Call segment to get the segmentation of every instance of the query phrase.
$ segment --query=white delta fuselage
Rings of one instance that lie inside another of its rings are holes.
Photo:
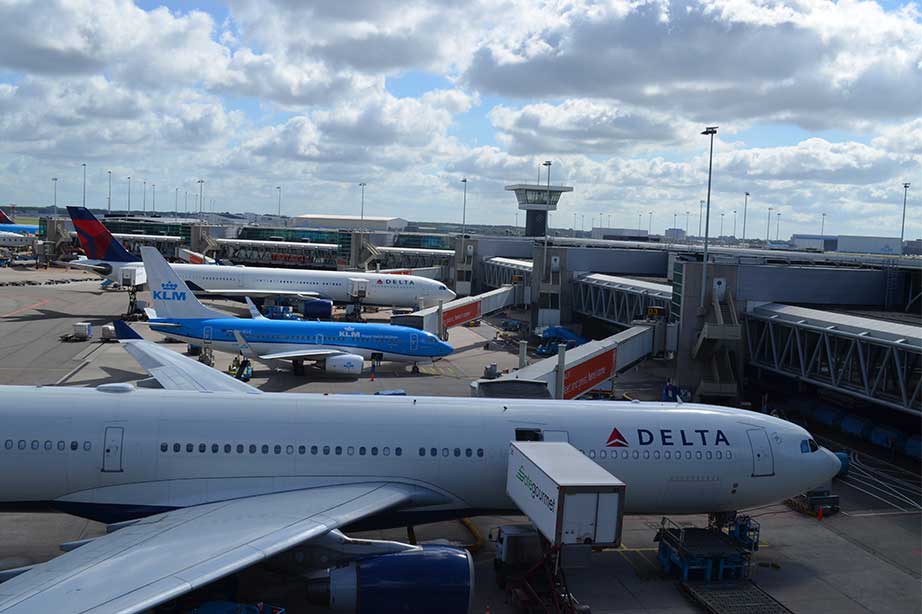
[[[566,440],[627,484],[626,513],[674,514],[731,511],[778,501],[830,480],[840,468],[839,459],[814,443],[805,429],[775,418],[740,410],[688,404],[385,397],[341,395],[195,393],[131,388],[122,384],[97,389],[4,387],[0,419],[4,426],[0,449],[0,509],[28,509],[45,506],[109,523],[203,503],[332,484],[386,482],[419,485],[442,496],[440,504],[395,511],[387,517],[370,518],[364,526],[390,526],[515,509],[505,492],[509,441],[519,438]]]

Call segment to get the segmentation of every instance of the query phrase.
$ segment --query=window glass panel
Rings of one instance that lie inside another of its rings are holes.
[[[263,454],[268,454],[269,452],[269,445],[267,444],[263,444],[261,448],[262,455]]]
[[[204,443],[200,443],[199,446],[199,453],[203,453],[206,452],[207,448],[206,444]]]
[[[84,441],[83,446],[83,450],[86,451],[90,451],[92,447],[92,446],[91,442],[87,441]]]
[[[167,443],[163,442],[165,443],[161,443],[160,448],[161,452],[167,452],[169,447]]]
[[[50,440],[46,440],[44,443],[44,449],[47,450],[51,450],[53,447],[53,442]]]
[[[211,450],[213,454],[219,453],[220,449],[220,448],[219,444],[214,443],[211,447]]]
[[[480,459],[481,458],[484,456],[484,451],[482,448],[478,448],[477,451],[477,455]]]
[[[294,446],[289,444],[289,445],[286,446],[286,454],[291,455],[294,453]]]
[[[39,441],[37,440],[33,440],[31,443],[31,449],[34,450],[38,450],[40,446]]]
[[[420,447],[419,450],[419,456],[423,457],[424,456],[426,455],[426,450],[424,447]]]
[[[329,455],[330,453],[330,446],[326,445],[323,448],[323,455]]]
[[[342,453],[342,446],[336,446],[335,449],[335,455],[341,455]]]
[[[390,448],[386,446],[384,448],[383,446],[382,452],[384,456],[389,456],[390,454]]]
[[[473,452],[471,448],[466,448],[465,451],[465,455],[467,458],[471,458],[473,454]]]
[[[194,444],[191,443],[187,443],[186,446],[186,452],[188,453],[192,453],[194,450]]]
[[[312,445],[310,449],[311,453],[311,455],[317,455],[318,453],[318,446],[316,445]]]
[[[306,446],[304,445],[300,445],[298,448],[298,454],[301,455],[305,455],[306,453]]]
[[[437,448],[431,448],[430,451],[430,456],[434,457],[437,456]]]
[[[402,454],[402,448],[400,447],[396,447],[395,450],[395,455],[397,456],[401,456]]]

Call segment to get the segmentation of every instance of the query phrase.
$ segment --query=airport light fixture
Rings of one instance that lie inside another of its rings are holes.
[[[767,230],[766,228],[766,243],[768,243],[770,239],[770,230],[771,214],[773,210],[773,208],[768,206]]]
[[[108,179],[108,190],[107,205],[107,209],[111,214],[111,182],[112,170],[107,171]]]
[[[747,210],[748,206],[748,201],[750,194],[748,191],[744,193],[744,212],[742,230],[742,240],[745,240],[746,236]]]
[[[281,186],[279,185],[274,188],[277,190],[278,204],[278,217],[281,217]]]
[[[57,217],[57,208],[56,189],[58,178],[53,176],[52,180],[53,184],[53,218],[56,219]]]
[[[780,234],[780,225],[781,213],[780,211],[775,215],[777,216],[776,225],[776,241],[779,240]]]
[[[87,166],[86,163],[82,163],[83,177],[83,185],[82,204],[85,209],[86,206],[86,170]]]
[[[205,182],[203,179],[198,179],[197,182],[199,185],[200,190],[199,191],[199,214],[200,220],[204,221],[203,202],[203,186]]]
[[[174,202],[174,216],[178,216],[178,195],[179,187],[175,187]]]
[[[142,213],[146,213],[146,180],[143,180],[142,199]]]
[[[156,205],[155,201],[156,193],[156,184],[152,184],[152,212],[156,212]]]
[[[904,238],[905,230],[906,207],[907,207],[908,190],[911,184],[908,182],[903,182],[904,193],[904,197],[902,217],[901,231],[900,238],[900,251],[902,254],[902,246]]]
[[[365,189],[367,185],[365,182],[361,182],[357,185],[361,188],[361,198],[360,219],[363,223],[364,220],[364,203]]]
[[[733,211],[733,231],[732,235],[735,241],[736,238],[737,226],[737,211],[735,208]]]
[[[821,216],[821,237],[824,237],[824,231],[825,223],[826,213],[822,213]]]
[[[700,134],[710,136],[710,145],[707,194],[705,218],[705,225],[704,244],[702,266],[702,272],[699,308],[703,311],[705,304],[705,298],[707,287],[706,285],[707,279],[708,247],[709,237],[709,218],[712,177],[713,147],[714,137],[717,134],[718,126],[705,127],[707,128]]]

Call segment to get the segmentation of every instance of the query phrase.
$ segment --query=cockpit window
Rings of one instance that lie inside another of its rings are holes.
[[[818,451],[819,447],[817,443],[812,439],[808,439],[806,440],[802,440],[801,445],[801,453],[812,453]]]

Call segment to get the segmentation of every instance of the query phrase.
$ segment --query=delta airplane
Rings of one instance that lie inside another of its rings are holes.
[[[239,351],[248,357],[272,364],[277,361],[317,361],[328,374],[360,375],[365,360],[411,362],[416,372],[419,364],[428,364],[451,353],[454,348],[431,333],[408,327],[383,324],[345,324],[337,322],[271,320],[262,316],[248,297],[252,319],[235,318],[203,306],[157,250],[149,246],[142,246],[141,251],[155,309],[148,311],[150,327],[154,330],[197,345],[202,345],[206,340],[219,349],[234,352]]]
[[[11,233],[21,235],[37,235],[39,227],[36,225],[32,225],[18,224],[5,213],[4,211],[0,210],[0,233]]]
[[[122,344],[164,389],[137,388],[122,382],[89,388],[1,386],[0,505],[5,511],[51,509],[111,524],[109,532],[41,565],[9,571],[0,587],[0,614],[56,613],[130,614],[141,612],[284,551],[296,551],[305,571],[314,570],[308,592],[336,609],[361,612],[468,612],[473,577],[472,560],[466,551],[349,538],[341,531],[393,527],[485,514],[517,514],[505,488],[510,440],[565,440],[626,483],[625,514],[692,514],[729,512],[776,502],[831,480],[841,462],[798,425],[749,411],[695,404],[266,393],[157,344],[140,339],[124,322],[115,322]]]
[[[318,298],[328,299],[340,303],[350,303],[354,281],[363,281],[366,285],[366,295],[362,303],[370,305],[405,307],[417,307],[420,302],[434,304],[440,301],[447,302],[455,299],[455,293],[438,281],[417,276],[343,271],[328,271],[226,266],[222,267],[206,264],[178,264],[170,265],[197,295],[204,297],[242,299],[246,297],[263,299],[274,298],[302,300]],[[147,281],[140,260],[129,253],[88,209],[81,207],[67,207],[87,259],[68,263],[72,266],[89,269],[116,283],[122,283],[126,270],[136,285],[142,285]]]

